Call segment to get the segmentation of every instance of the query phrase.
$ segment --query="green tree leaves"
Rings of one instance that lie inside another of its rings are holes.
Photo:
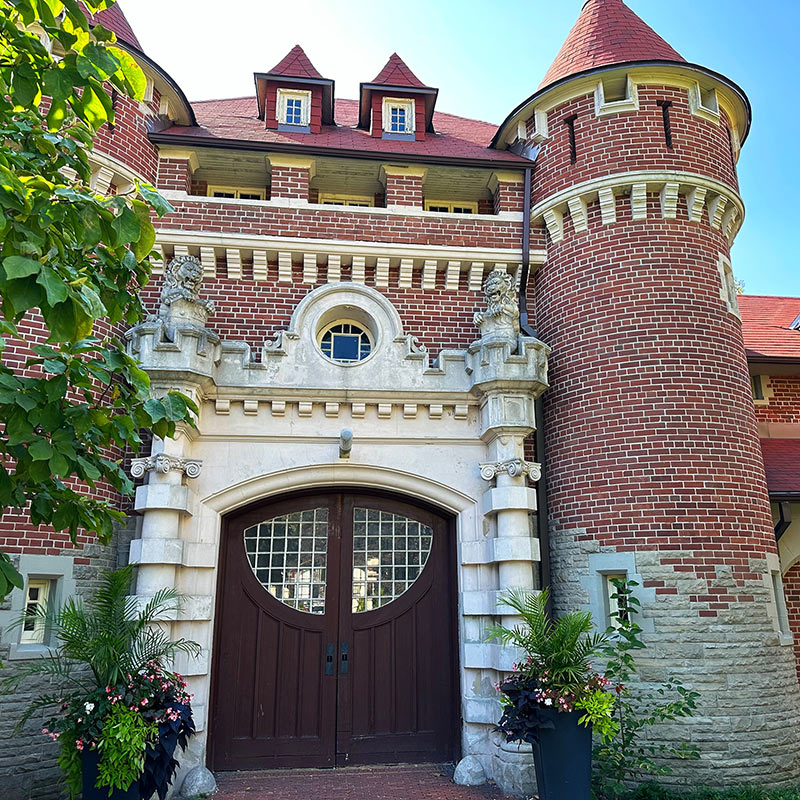
[[[0,505],[5,509],[28,510],[32,522],[68,531],[74,542],[81,529],[98,535],[104,543],[111,538],[113,521],[123,518],[107,498],[133,489],[121,466],[122,453],[139,451],[141,429],[149,428],[160,438],[173,435],[177,422],[191,423],[194,404],[179,394],[152,398],[148,379],[111,331],[138,322],[144,314],[138,291],[148,282],[155,235],[151,214],[164,215],[173,210],[151,185],[137,185],[129,195],[102,196],[92,189],[90,161],[93,139],[102,125],[114,122],[112,89],[139,101],[144,95],[147,80],[131,55],[114,45],[114,35],[100,26],[91,26],[85,14],[110,6],[114,0],[0,0],[0,140],[9,144],[0,148],[0,420]],[[0,552],[0,599],[21,582],[9,559]],[[46,343],[36,345],[26,362],[26,332],[39,330],[44,323]]]

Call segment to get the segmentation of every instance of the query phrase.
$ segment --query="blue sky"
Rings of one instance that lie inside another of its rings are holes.
[[[177,80],[191,100],[252,95],[252,72],[270,69],[296,42],[301,44],[320,73],[336,81],[336,96],[356,98],[359,81],[371,80],[395,50],[424,82],[440,88],[438,110],[499,123],[514,106],[535,90],[579,13],[583,0],[507,0],[501,4],[474,0],[405,0],[400,4],[383,0],[224,0],[121,0],[121,5],[149,55]],[[725,74],[745,89],[754,107],[754,124],[739,163],[742,193],[748,214],[733,251],[734,268],[749,294],[800,295],[800,261],[794,236],[798,222],[794,215],[800,187],[800,105],[796,96],[800,74],[796,35],[800,25],[800,4],[792,0],[628,0],[628,5],[687,59]]]

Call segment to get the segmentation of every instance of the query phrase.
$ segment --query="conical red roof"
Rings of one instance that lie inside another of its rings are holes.
[[[115,33],[118,39],[134,46],[140,50],[142,49],[138,39],[120,7],[119,3],[116,3],[109,8],[98,11],[92,18],[92,23],[101,25],[105,28]]]
[[[572,29],[541,84],[541,88],[573,74],[599,67],[628,62],[658,60],[685,62],[684,58],[620,0],[587,0],[576,23]]]
[[[323,76],[319,73],[310,61],[301,46],[299,44],[294,46],[284,58],[269,71],[269,73],[286,77],[294,77],[324,80]]]
[[[372,84],[396,86],[405,86],[417,88],[427,88],[414,74],[400,57],[397,53],[393,53],[383,68],[373,80]]]

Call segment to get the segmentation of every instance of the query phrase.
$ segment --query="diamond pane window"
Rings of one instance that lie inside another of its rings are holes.
[[[324,330],[320,339],[320,349],[325,356],[334,361],[341,363],[353,363],[365,359],[372,352],[372,343],[369,333],[358,324],[349,322],[342,322],[330,326]]]
[[[358,613],[373,610],[392,602],[409,589],[422,572],[431,551],[433,532],[431,528],[417,521],[390,512],[363,508],[355,508],[353,526],[353,564],[352,611]]]
[[[261,584],[269,593],[290,607],[303,612],[315,614],[324,614],[327,559],[328,525],[328,508],[317,508],[292,513],[271,519],[250,527],[244,530],[244,541],[247,558],[254,573]]]

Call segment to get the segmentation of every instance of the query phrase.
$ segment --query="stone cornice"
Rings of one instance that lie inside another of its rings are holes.
[[[707,224],[723,233],[732,242],[742,225],[745,213],[743,201],[733,188],[717,180],[693,173],[677,171],[641,170],[596,178],[565,189],[536,204],[531,212],[531,222],[546,225],[553,243],[564,239],[564,214],[571,214],[575,231],[579,232],[587,230],[586,206],[597,199],[600,203],[603,224],[614,224],[616,220],[616,203],[619,196],[630,196],[632,219],[645,220],[648,214],[646,199],[647,193],[661,193],[661,219],[676,219],[678,195],[687,197],[688,220],[700,224]]]

